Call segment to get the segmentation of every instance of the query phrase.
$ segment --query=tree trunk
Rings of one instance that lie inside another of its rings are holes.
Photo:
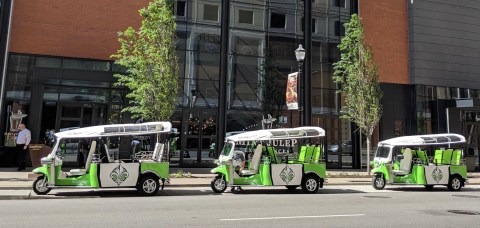
[[[370,143],[371,135],[368,135],[366,140],[367,144],[367,174],[370,175]]]

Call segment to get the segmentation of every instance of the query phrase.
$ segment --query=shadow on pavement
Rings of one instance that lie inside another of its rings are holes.
[[[385,190],[403,192],[446,192],[459,193],[457,192],[447,190],[449,189],[445,186],[435,186],[433,189],[429,190],[424,187],[404,187],[390,188],[386,187]],[[463,187],[460,192],[480,192],[480,189],[475,188]]]

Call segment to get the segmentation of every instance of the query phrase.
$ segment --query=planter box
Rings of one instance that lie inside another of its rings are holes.
[[[37,168],[35,167],[40,167],[41,165],[40,159],[47,156],[51,151],[52,148],[43,144],[30,144],[29,147],[29,151],[32,164],[32,167]]]
[[[475,171],[476,162],[477,158],[477,156],[467,156],[465,157],[467,169],[468,172],[471,172]]]

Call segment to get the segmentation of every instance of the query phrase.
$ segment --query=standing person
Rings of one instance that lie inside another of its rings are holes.
[[[30,144],[31,138],[31,131],[26,128],[25,124],[20,124],[18,129],[20,130],[17,137],[16,142],[16,155],[18,168],[17,171],[20,171],[25,169],[25,159],[28,146]]]

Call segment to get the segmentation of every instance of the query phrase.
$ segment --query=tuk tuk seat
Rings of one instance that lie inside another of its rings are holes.
[[[450,164],[451,162],[453,151],[453,149],[446,149],[444,152],[442,162],[442,164]]]
[[[298,161],[301,162],[303,162],[305,160],[305,156],[307,148],[306,146],[301,146],[300,152],[298,157]]]
[[[435,150],[434,160],[434,164],[442,164],[442,160],[444,151],[443,149],[439,149]]]
[[[313,159],[314,159],[313,162],[318,163],[320,159],[321,155],[321,149],[320,145],[317,145],[314,149],[314,150],[313,154],[314,152]]]
[[[456,150],[454,150],[452,154],[451,165],[460,165],[462,151],[458,149]]]
[[[69,176],[78,176],[87,174],[89,171],[89,170],[92,160],[94,154],[96,149],[96,141],[92,141],[89,153],[86,161],[85,168],[86,169],[75,169],[69,170],[71,171],[66,174]]]
[[[313,152],[315,147],[314,145],[310,145],[312,146],[308,146],[306,150],[304,163],[310,163],[312,159]]]
[[[420,149],[417,151],[416,152],[417,156],[420,161],[424,164],[428,164],[428,158],[426,153],[427,152]]]
[[[250,165],[250,169],[246,170],[242,170],[241,173],[243,175],[253,175],[258,173],[259,166],[261,158],[262,152],[262,145],[260,144],[258,144],[254,152]]]
[[[143,159],[139,160],[140,163],[157,162],[161,161],[161,160],[163,157],[163,152],[165,144],[156,142],[154,150],[150,159]]]
[[[278,162],[276,157],[276,153],[274,148],[270,146],[268,146],[266,147],[268,155],[270,156],[271,162],[273,164],[277,164]],[[255,157],[255,154],[254,155]]]
[[[403,155],[404,157],[400,162],[399,170],[394,170],[392,171],[394,175],[406,175],[410,174],[411,167],[412,161],[412,153],[410,148],[408,148],[404,150]]]

